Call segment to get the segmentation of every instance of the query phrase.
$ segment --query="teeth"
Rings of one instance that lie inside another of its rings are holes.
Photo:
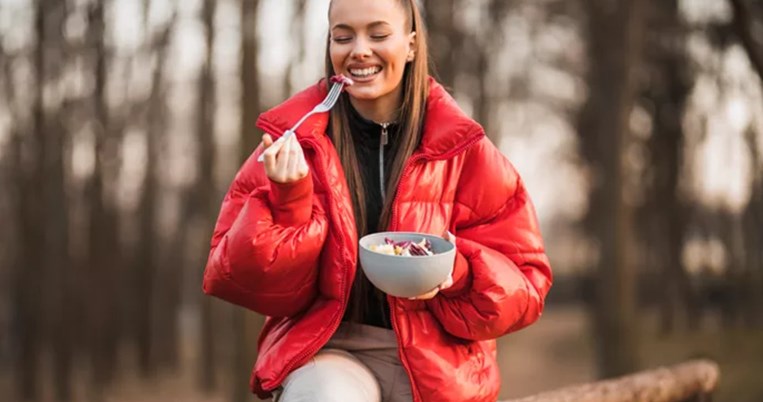
[[[373,67],[362,69],[351,69],[350,72],[352,75],[362,77],[373,75],[381,70],[381,67],[376,66],[378,67]]]

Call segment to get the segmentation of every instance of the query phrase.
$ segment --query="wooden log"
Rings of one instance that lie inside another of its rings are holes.
[[[720,374],[719,367],[715,362],[708,360],[693,360],[681,364],[644,371],[614,379],[567,387],[519,399],[514,399],[506,402],[626,402],[672,402],[695,401],[709,401],[711,394],[717,386]]]

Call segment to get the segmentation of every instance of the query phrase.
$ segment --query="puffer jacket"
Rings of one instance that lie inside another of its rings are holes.
[[[399,356],[410,377],[414,401],[461,402],[496,401],[500,385],[495,339],[532,323],[540,317],[553,278],[531,201],[516,170],[487,138],[481,126],[465,115],[443,87],[431,80],[421,144],[404,168],[394,202],[389,230],[423,232],[440,235],[449,229],[458,239],[453,286],[427,301],[408,300],[388,296],[393,327],[399,341]],[[326,133],[329,116],[324,113],[307,120],[296,132],[310,169],[310,175],[292,184],[270,182],[257,158],[262,151],[260,146],[240,168],[223,202],[214,231],[203,281],[203,292],[268,316],[258,342],[259,354],[251,378],[251,389],[261,397],[269,396],[290,372],[307,362],[332,336],[343,317],[356,269],[358,242],[349,191],[337,153]],[[325,81],[321,81],[260,116],[256,126],[277,138],[326,95]]]

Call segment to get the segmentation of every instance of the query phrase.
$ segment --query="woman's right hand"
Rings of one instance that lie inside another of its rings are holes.
[[[268,134],[264,134],[262,142],[264,150],[264,165],[266,174],[272,181],[283,184],[295,182],[307,176],[309,168],[305,159],[303,151],[295,135],[291,135],[287,140],[274,143],[272,137]]]

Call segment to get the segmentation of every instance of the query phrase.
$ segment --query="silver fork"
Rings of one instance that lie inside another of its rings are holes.
[[[278,139],[270,146],[272,146],[284,141],[294,134],[296,129],[309,117],[314,114],[326,112],[330,110],[336,103],[342,91],[344,84],[343,82],[335,82],[322,102],[317,105],[309,112],[302,117],[293,127],[288,130]],[[258,162],[263,162],[264,158],[264,153],[258,157]]]

